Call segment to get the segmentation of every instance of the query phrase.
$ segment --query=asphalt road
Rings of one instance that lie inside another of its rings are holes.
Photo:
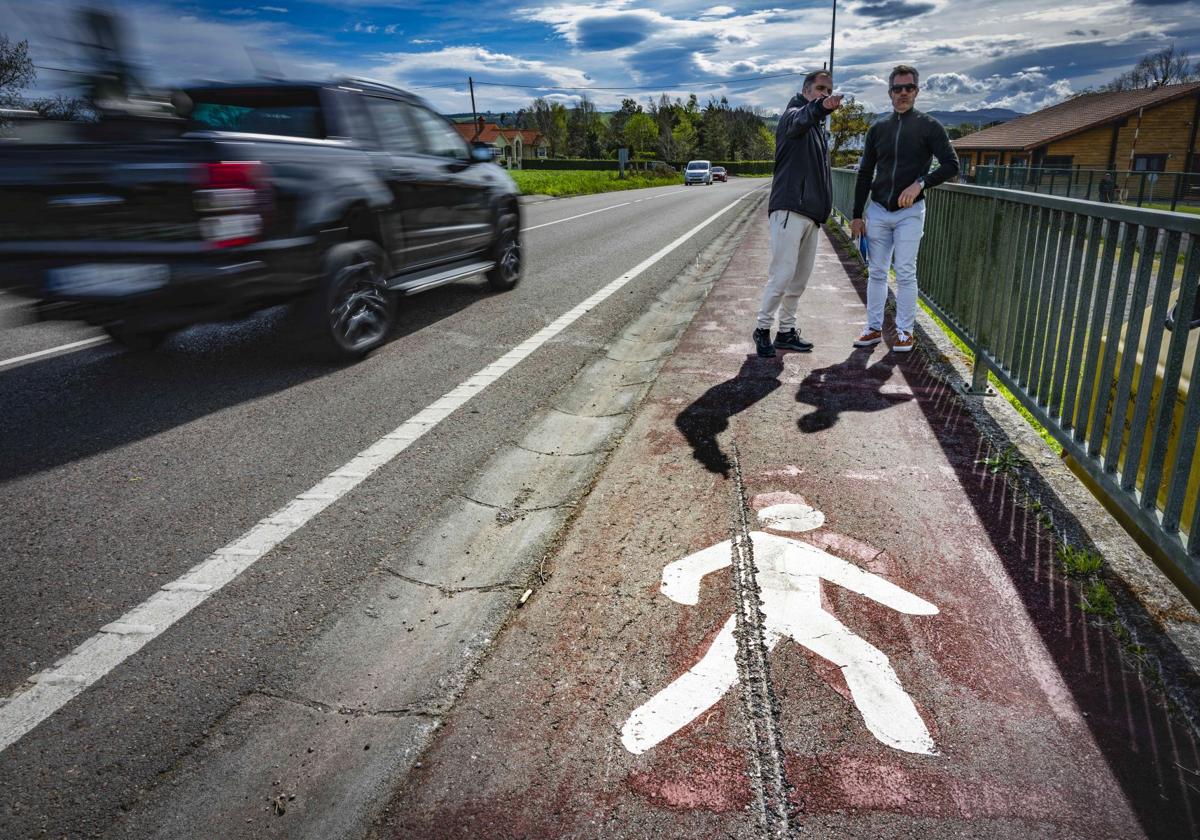
[[[408,299],[401,323],[390,344],[358,364],[337,367],[320,361],[290,334],[286,310],[271,310],[239,323],[191,328],[151,355],[128,354],[108,342],[17,362],[13,359],[97,336],[90,327],[27,323],[18,300],[0,294],[0,580],[4,581],[0,631],[0,699],[14,694],[29,679],[431,403],[730,202],[768,182],[751,178],[703,188],[672,187],[544,202],[525,206],[526,275],[512,293],[491,294],[480,277]],[[722,226],[719,220],[683,244],[533,354],[151,643],[0,753],[0,837],[83,836],[101,833],[258,685],[282,671],[379,558],[469,480],[495,449],[518,438],[520,427],[681,270]]]

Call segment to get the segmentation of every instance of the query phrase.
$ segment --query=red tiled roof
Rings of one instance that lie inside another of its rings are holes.
[[[518,135],[524,145],[537,145],[542,138],[539,131],[532,129],[517,129],[501,128],[495,123],[485,123],[479,135],[478,140],[487,143],[493,143],[498,136],[503,136],[511,143]],[[471,123],[456,123],[454,126],[461,136],[468,141],[474,140],[475,128]]]
[[[1140,109],[1159,105],[1200,92],[1200,82],[1170,85],[1154,89],[1086,94],[1045,109],[975,133],[952,142],[956,150],[998,149],[1018,149],[1027,151],[1073,134],[1127,117]]]

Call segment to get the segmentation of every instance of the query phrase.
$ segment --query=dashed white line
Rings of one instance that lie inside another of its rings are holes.
[[[533,230],[577,219],[625,206],[633,202],[623,202],[623,203],[606,207],[569,217],[545,223],[524,228],[522,232],[527,232]]]
[[[102,629],[52,666],[31,677],[26,688],[0,701],[0,753],[249,568],[284,540],[395,457],[499,377],[738,204],[747,194],[733,201],[613,281],[390,432],[315,485],[257,523],[248,532],[218,550],[176,580],[161,587],[154,595]]]
[[[524,228],[523,231],[526,232],[577,219],[625,206],[677,194],[684,190],[676,190],[671,192],[639,199],[633,201],[629,201],[561,219]]]
[[[0,361],[0,369],[11,366],[17,365],[40,358],[67,352],[71,350],[81,349],[110,341],[105,335],[66,344]]]

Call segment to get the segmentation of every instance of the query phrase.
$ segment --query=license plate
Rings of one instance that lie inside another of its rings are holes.
[[[52,294],[109,297],[127,296],[154,290],[167,284],[169,277],[169,267],[164,264],[131,264],[102,263],[76,265],[51,269],[46,272],[45,283],[46,291]]]

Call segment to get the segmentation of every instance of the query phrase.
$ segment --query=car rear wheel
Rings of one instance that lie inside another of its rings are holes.
[[[396,296],[386,289],[386,258],[377,244],[366,240],[340,244],[331,249],[326,256],[322,283],[315,294],[312,313],[313,323],[331,355],[340,359],[360,358],[385,343],[396,321]]]
[[[523,258],[520,237],[519,220],[516,214],[506,213],[500,217],[497,226],[497,234],[491,257],[496,265],[486,274],[489,285],[493,290],[504,291],[511,289],[520,281],[523,269]]]

